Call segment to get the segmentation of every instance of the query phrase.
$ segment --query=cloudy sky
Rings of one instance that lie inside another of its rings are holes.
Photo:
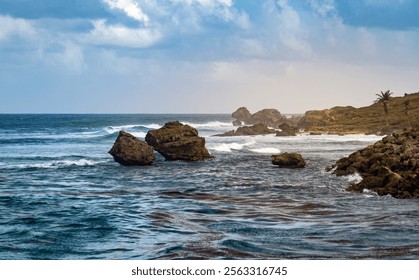
[[[154,0],[0,0],[0,113],[229,113],[241,106],[247,106],[252,112],[264,108],[276,108],[285,113],[299,113],[311,109],[322,109],[338,105],[366,106],[373,102],[376,93],[389,89],[397,95],[419,91],[419,1],[411,0]]]

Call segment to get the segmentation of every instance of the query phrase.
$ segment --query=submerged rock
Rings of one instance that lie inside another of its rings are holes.
[[[205,138],[199,137],[196,129],[188,125],[185,125],[177,121],[166,123],[162,128],[149,131],[145,138],[146,142],[167,159],[165,160],[178,160],[197,161],[207,159],[212,157],[205,147]]]
[[[271,129],[265,124],[260,123],[252,126],[244,126],[237,128],[237,130],[228,131],[222,134],[214,135],[217,136],[244,136],[273,134],[277,133],[277,130]]]
[[[272,164],[279,166],[281,168],[304,168],[306,164],[305,160],[303,158],[300,154],[294,153],[282,153],[280,154],[271,156]]]
[[[153,148],[145,142],[138,139],[134,136],[124,131],[120,131],[118,137],[115,142],[113,146],[109,152],[114,158],[114,160],[122,165],[130,166],[133,165],[138,165],[140,166],[153,164],[155,160]]]
[[[365,189],[371,190],[375,192],[379,195],[385,195],[389,194],[396,198],[419,198],[419,132],[417,130],[398,134],[394,134],[386,137],[372,145],[353,153],[347,157],[343,158],[336,162],[334,174],[338,176],[343,176],[351,174],[358,173],[363,177],[362,181],[349,187],[347,190],[361,192]]]

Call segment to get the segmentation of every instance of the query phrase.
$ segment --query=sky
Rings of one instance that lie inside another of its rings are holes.
[[[391,90],[396,96],[419,91],[419,1],[411,0],[135,0],[0,0],[0,113],[230,113],[240,106],[245,106],[252,112],[265,108],[275,108],[284,113],[303,113],[308,110],[350,105],[356,107],[371,105],[379,91]]]

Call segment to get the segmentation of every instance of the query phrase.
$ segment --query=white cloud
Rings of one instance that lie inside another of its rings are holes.
[[[311,52],[311,47],[305,37],[305,29],[301,22],[298,12],[291,7],[286,0],[278,0],[277,3],[281,9],[279,13],[279,35],[281,40],[284,45],[293,51],[301,55],[308,56]]]
[[[27,39],[31,39],[35,37],[37,32],[33,27],[29,21],[22,19],[18,19],[7,16],[0,16],[0,42],[5,41],[9,39],[14,36],[21,38]]]
[[[86,41],[89,43],[101,45],[110,45],[126,47],[137,48],[146,48],[151,46],[160,40],[162,36],[158,30],[147,28],[129,28],[125,26],[121,25],[107,25],[105,20],[97,20],[93,21],[94,29],[84,38],[88,40]]]
[[[325,17],[331,14],[332,15],[336,15],[336,11],[335,4],[334,0],[308,0],[312,8],[315,12],[319,14],[323,17]]]
[[[103,0],[110,8],[114,9],[118,9],[123,11],[127,14],[126,15],[136,20],[145,24],[147,26],[150,20],[148,16],[142,10],[138,3],[137,3],[133,0]]]

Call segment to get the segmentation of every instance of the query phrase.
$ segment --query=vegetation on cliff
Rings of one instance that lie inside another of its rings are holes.
[[[406,94],[402,97],[394,97],[388,98],[391,94],[389,91],[384,93],[384,100],[366,107],[356,108],[350,106],[342,107],[336,107],[324,110],[308,111],[301,119],[298,123],[298,127],[306,132],[337,134],[375,134],[382,135],[406,129],[419,127],[419,92],[410,94]],[[383,109],[384,111],[384,120],[383,117]]]

